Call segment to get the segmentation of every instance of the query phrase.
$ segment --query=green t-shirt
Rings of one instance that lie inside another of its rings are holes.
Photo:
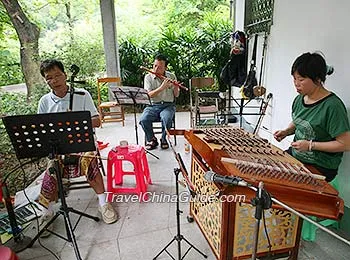
[[[292,108],[292,118],[296,128],[294,140],[312,140],[316,142],[325,142],[335,140],[335,138],[341,134],[350,130],[349,123],[345,106],[339,97],[332,92],[330,95],[313,104],[308,105],[304,103],[303,95],[298,95],[294,100]],[[314,164],[329,169],[337,169],[341,161],[343,154],[342,152],[331,153],[319,151],[299,151],[292,149],[293,156],[304,163]]]

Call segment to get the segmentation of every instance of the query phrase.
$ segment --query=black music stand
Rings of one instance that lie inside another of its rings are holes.
[[[122,87],[111,87],[111,91],[113,92],[115,98],[119,105],[133,105],[134,123],[136,139],[136,144],[138,144],[138,127],[136,115],[136,105],[151,105],[151,101],[149,96],[147,90],[137,87],[124,86]],[[159,159],[159,157],[152,153],[147,150],[145,150],[147,154],[148,153],[157,159]]]
[[[195,195],[195,190],[193,184],[190,182],[186,168],[180,154],[176,152],[173,146],[171,141],[169,132],[167,132],[168,141],[176,159],[179,165],[179,168],[174,168],[175,179],[176,189],[176,211],[177,229],[177,233],[171,241],[153,258],[153,260],[157,259],[164,251],[174,260],[176,259],[169,253],[167,249],[173,242],[177,241],[178,251],[178,260],[184,259],[187,254],[192,248],[194,249],[205,258],[208,257],[190,242],[181,234],[180,225],[180,215],[184,211],[180,210],[179,189],[179,173],[181,172],[184,178],[185,178],[186,184],[192,197],[196,196]],[[183,240],[190,246],[182,257],[181,251],[181,241]]]
[[[96,151],[91,120],[91,115],[89,111],[81,111],[77,112],[68,112],[33,115],[10,116],[3,118],[3,121],[16,153],[18,159],[49,156],[53,163],[50,166],[49,170],[51,174],[56,174],[58,185],[59,197],[61,201],[60,209],[55,215],[33,239],[27,247],[31,247],[44,231],[48,231],[72,244],[74,248],[75,254],[77,259],[82,259],[80,255],[77,243],[75,238],[74,231],[78,223],[73,227],[69,215],[70,212],[98,221],[99,218],[76,210],[67,206],[64,193],[62,181],[62,167],[60,167],[60,155],[82,152],[92,151]],[[61,213],[64,218],[67,237],[48,230],[47,229],[57,218]]]

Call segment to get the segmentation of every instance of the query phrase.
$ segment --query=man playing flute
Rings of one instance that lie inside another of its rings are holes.
[[[152,104],[146,107],[144,110],[140,120],[140,124],[145,132],[146,140],[146,150],[154,150],[159,144],[154,134],[152,123],[161,121],[162,126],[162,135],[160,140],[161,148],[164,149],[168,149],[169,145],[166,139],[166,130],[170,129],[176,110],[175,102],[175,98],[179,96],[179,85],[172,82],[176,82],[176,76],[173,74],[167,71],[168,62],[167,57],[159,53],[155,58],[153,65],[153,72],[146,75],[144,79],[144,88],[148,91]],[[162,78],[158,76],[162,74]]]

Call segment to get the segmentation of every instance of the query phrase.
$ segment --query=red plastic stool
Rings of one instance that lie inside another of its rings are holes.
[[[152,184],[148,163],[145,151],[143,147],[139,145],[131,144],[132,145],[121,146],[117,146],[110,151],[108,155],[107,170],[107,198],[110,203],[113,197],[113,194],[118,193],[127,193],[138,194],[142,200],[147,199],[147,195],[146,193],[148,184]],[[136,183],[134,187],[122,187],[123,183],[123,177],[126,175],[134,175]],[[130,171],[128,171],[123,168],[123,162],[130,162],[134,168]]]
[[[0,246],[0,259],[3,260],[19,260],[19,259],[15,253],[9,248],[4,246]]]

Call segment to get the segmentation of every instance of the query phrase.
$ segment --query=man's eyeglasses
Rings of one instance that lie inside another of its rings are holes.
[[[61,75],[57,75],[52,77],[45,78],[45,81],[49,84],[53,82],[54,81],[59,80],[65,75],[63,74],[59,74]]]

